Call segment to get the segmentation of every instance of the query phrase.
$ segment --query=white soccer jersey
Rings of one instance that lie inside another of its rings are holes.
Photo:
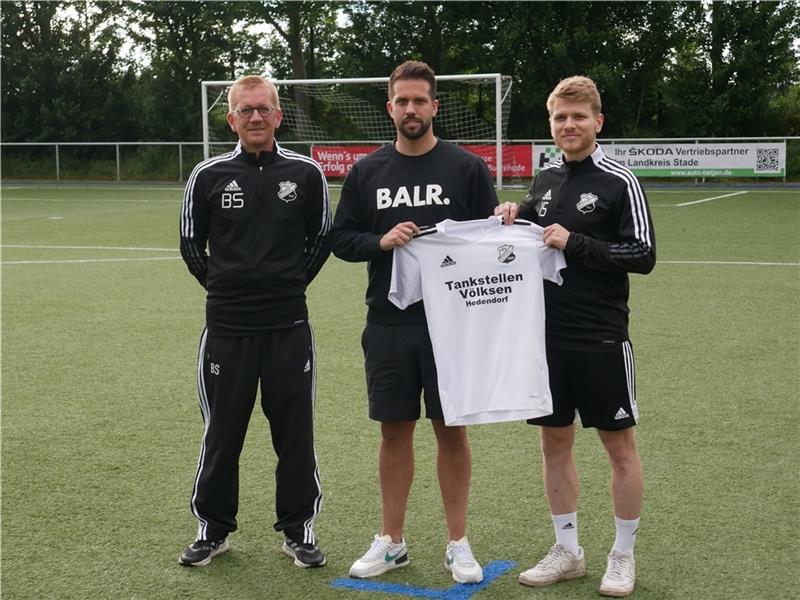
[[[547,247],[542,240],[542,228],[526,221],[516,221],[520,225],[504,226],[499,217],[461,222],[444,220],[403,247],[395,248],[389,300],[402,309],[423,299],[437,369],[439,390],[446,425],[462,425],[527,419],[553,414],[545,349],[543,278],[561,284],[560,269],[567,267],[562,250]]]

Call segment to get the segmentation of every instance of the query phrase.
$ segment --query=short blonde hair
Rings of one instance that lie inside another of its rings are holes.
[[[229,112],[233,112],[235,104],[234,102],[236,93],[242,89],[250,89],[263,86],[269,89],[273,98],[274,108],[280,109],[280,103],[277,89],[273,83],[260,76],[254,75],[248,75],[240,78],[229,88],[227,97],[229,108]]]
[[[552,91],[547,100],[547,110],[552,117],[554,102],[560,98],[581,102],[589,102],[594,113],[599,114],[602,110],[600,95],[596,86],[592,79],[581,75],[576,75],[561,80]]]

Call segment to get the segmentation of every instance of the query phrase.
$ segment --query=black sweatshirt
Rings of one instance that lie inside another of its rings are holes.
[[[497,196],[491,176],[484,162],[479,157],[443,140],[437,140],[435,147],[422,156],[407,156],[396,151],[393,144],[386,145],[360,160],[353,166],[344,183],[331,234],[333,251],[336,256],[349,262],[368,261],[368,285],[366,293],[369,322],[387,324],[426,323],[422,301],[402,311],[388,301],[393,252],[380,250],[380,238],[400,222],[411,221],[418,226],[433,225],[445,219],[464,220],[485,218],[491,215],[497,203]]]

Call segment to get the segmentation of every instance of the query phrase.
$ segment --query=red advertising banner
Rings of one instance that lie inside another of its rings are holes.
[[[504,178],[521,177],[533,177],[533,165],[532,150],[530,144],[517,144],[515,145],[502,145],[503,154],[502,158],[503,162],[503,169],[502,173]],[[487,165],[493,177],[496,177],[496,145],[464,145],[463,148],[481,157]]]
[[[357,160],[378,149],[381,145],[359,146],[351,146],[315,145],[311,147],[311,157],[320,164],[326,177],[345,177]],[[526,144],[503,145],[503,177],[533,177],[533,163],[531,146]],[[463,148],[481,157],[487,165],[493,177],[496,177],[496,145],[484,144],[486,145],[464,145]]]
[[[378,149],[381,145],[363,146],[318,146],[316,145],[311,147],[311,157],[321,165],[325,177],[345,177],[349,172],[355,162],[365,156]]]

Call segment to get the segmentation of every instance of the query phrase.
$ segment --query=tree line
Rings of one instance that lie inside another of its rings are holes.
[[[233,79],[245,73],[262,73],[277,79],[386,76],[397,63],[410,58],[427,61],[438,74],[501,72],[514,81],[507,138],[549,138],[545,100],[552,87],[563,77],[582,73],[594,78],[602,92],[606,121],[604,137],[769,136],[800,135],[800,5],[791,0],[776,2],[505,2],[351,1],[339,2],[254,0],[246,2],[108,1],[75,2],[4,1],[0,6],[2,106],[2,141],[192,141],[201,139],[200,81]]]

